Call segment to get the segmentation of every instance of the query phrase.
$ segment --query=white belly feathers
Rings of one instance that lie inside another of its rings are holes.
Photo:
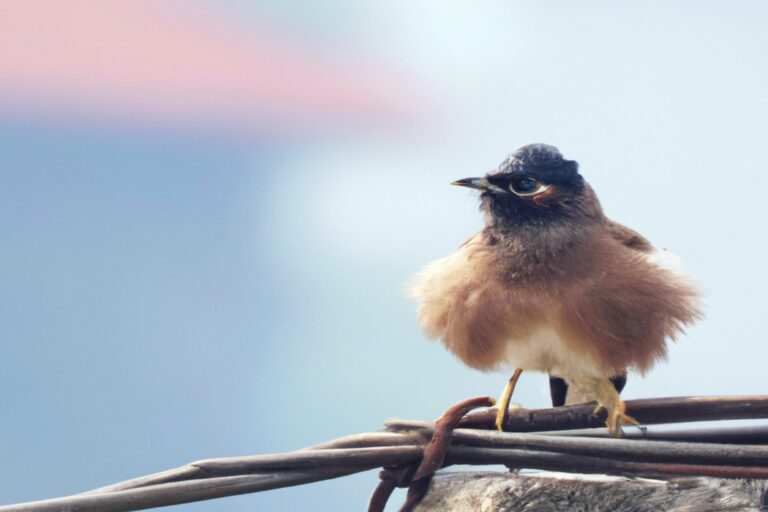
[[[606,373],[605,369],[585,353],[575,352],[572,347],[568,346],[558,334],[554,327],[547,325],[534,330],[527,339],[509,340],[506,361],[509,369],[520,368],[530,371],[539,371],[562,377],[584,376],[606,378],[611,376],[611,372]]]

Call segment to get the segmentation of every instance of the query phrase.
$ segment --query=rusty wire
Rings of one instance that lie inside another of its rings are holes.
[[[591,414],[593,404],[531,410],[520,409],[511,411],[505,426],[509,433],[494,430],[495,408],[463,416],[471,408],[490,404],[490,399],[478,398],[462,402],[451,408],[437,422],[406,420],[389,420],[384,431],[352,435],[294,452],[203,460],[170,470],[122,482],[81,494],[41,501],[0,506],[0,512],[49,512],[66,510],[116,512],[144,509],[304,484],[384,467],[382,480],[372,502],[373,511],[381,510],[395,487],[412,487],[403,510],[410,510],[426,491],[434,470],[456,464],[500,464],[516,469],[520,468],[657,477],[692,476],[768,479],[768,425],[741,427],[687,429],[683,431],[628,429],[625,439],[607,439],[605,429],[564,431],[599,426],[604,420]],[[646,425],[714,420],[768,419],[768,396],[746,397],[692,397],[633,400],[626,401],[628,413]]]

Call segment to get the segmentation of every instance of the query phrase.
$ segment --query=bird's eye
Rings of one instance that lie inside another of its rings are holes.
[[[546,188],[542,183],[535,179],[530,177],[521,177],[511,182],[509,186],[511,191],[516,194],[523,196],[536,194]]]

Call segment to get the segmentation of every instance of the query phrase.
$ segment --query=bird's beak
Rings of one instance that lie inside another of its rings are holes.
[[[467,187],[484,191],[487,191],[495,193],[502,193],[506,192],[505,190],[492,183],[486,178],[466,178],[455,181],[451,183],[453,185]]]
[[[465,178],[452,182],[451,185],[467,187],[482,190],[488,190],[494,187],[492,185],[488,180],[484,178]]]

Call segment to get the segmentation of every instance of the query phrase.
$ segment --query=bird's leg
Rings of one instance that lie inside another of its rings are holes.
[[[519,378],[523,370],[521,368],[517,368],[505,387],[501,396],[498,402],[498,407],[495,425],[498,431],[502,431],[507,418],[510,401]]]
[[[589,378],[585,379],[580,379],[578,383],[583,390],[585,395],[592,399],[597,401],[598,404],[593,413],[597,414],[603,410],[607,412],[606,427],[607,425],[611,437],[621,437],[622,433],[621,425],[634,424],[635,425],[639,424],[635,419],[625,413],[626,409],[625,405],[611,380],[610,379]]]

